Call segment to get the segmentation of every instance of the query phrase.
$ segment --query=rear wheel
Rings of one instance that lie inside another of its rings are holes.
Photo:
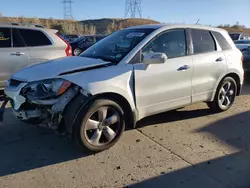
[[[227,77],[223,79],[223,80],[219,85],[216,92],[215,97],[213,101],[207,103],[209,107],[210,108],[214,111],[216,112],[220,112],[228,110],[233,104],[234,103],[237,91],[237,85],[234,79],[230,77]]]
[[[88,150],[93,152],[97,152],[105,150],[113,146],[119,139],[123,132],[125,128],[125,118],[123,110],[117,103],[111,100],[104,99],[100,99],[95,101],[83,109],[81,109],[76,118],[76,122],[74,126],[74,133],[76,141],[80,146]]]
[[[75,56],[77,56],[81,54],[82,52],[83,51],[79,48],[75,48],[73,52]]]

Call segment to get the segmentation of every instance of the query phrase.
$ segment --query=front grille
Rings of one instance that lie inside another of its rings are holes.
[[[10,79],[9,86],[16,87],[17,87],[23,82],[18,80],[12,79]]]

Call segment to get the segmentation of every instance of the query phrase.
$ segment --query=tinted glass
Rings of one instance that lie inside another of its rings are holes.
[[[230,45],[221,33],[217,32],[212,32],[214,36],[218,42],[219,44],[222,49],[223,50],[227,50],[231,49],[231,46]]]
[[[104,36],[96,36],[96,41],[98,41],[104,38]]]
[[[84,41],[86,38],[86,36],[81,36],[83,37],[80,37],[73,41],[76,43],[78,43]]]
[[[44,46],[53,44],[51,42],[46,36],[43,32],[36,30],[20,29],[19,30],[19,31],[27,46],[33,47],[36,46]]]
[[[25,47],[25,45],[20,35],[18,30],[16,29],[12,29],[13,44],[13,47]]]
[[[154,52],[165,53],[169,59],[170,58],[185,56],[186,54],[186,42],[185,31],[183,30],[172,30],[174,31],[169,31],[161,35],[154,39],[148,44],[145,46],[142,52],[144,56],[145,55]]]
[[[0,28],[0,48],[6,48],[11,47],[11,33],[10,28]]]
[[[94,42],[94,37],[91,36],[86,38],[86,42]]]
[[[85,57],[100,59],[111,62],[118,63],[140,42],[147,36],[152,32],[155,30],[153,29],[124,29],[126,30],[121,30],[113,33],[107,37],[100,41],[96,43],[81,54],[80,56]]]
[[[205,30],[192,29],[192,38],[193,42],[194,54],[202,53],[211,52],[216,50],[216,46],[214,40],[211,35],[209,31]]]
[[[241,34],[229,34],[233,41],[234,40],[238,40],[240,35]]]

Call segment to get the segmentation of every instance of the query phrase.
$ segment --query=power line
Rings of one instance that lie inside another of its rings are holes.
[[[73,20],[73,16],[72,5],[73,1],[71,0],[63,0],[62,3],[63,3],[64,15],[64,19],[67,20]]]
[[[129,17],[132,18],[136,18],[137,16],[137,15],[141,18],[142,16],[141,11],[142,13],[141,6],[142,3],[140,2],[143,0],[126,0],[125,9],[125,18]]]

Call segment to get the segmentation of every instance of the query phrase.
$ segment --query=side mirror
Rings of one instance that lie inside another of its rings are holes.
[[[143,63],[148,65],[149,64],[161,64],[165,63],[165,62],[167,59],[167,57],[165,53],[150,53],[146,55],[143,58]]]

